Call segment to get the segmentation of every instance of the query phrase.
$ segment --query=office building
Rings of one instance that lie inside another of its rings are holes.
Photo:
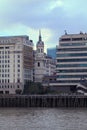
[[[60,37],[59,41],[59,45],[57,49],[57,86],[59,86],[71,91],[75,91],[75,88],[80,81],[82,77],[83,78],[87,79],[87,34],[85,33],[80,32],[79,34],[67,34],[67,33],[64,35]]]
[[[7,37],[0,37],[0,93],[5,94],[15,94],[17,90],[19,90],[23,91],[24,85],[27,81],[33,80],[33,44],[31,39],[30,41],[28,36],[9,36]]]

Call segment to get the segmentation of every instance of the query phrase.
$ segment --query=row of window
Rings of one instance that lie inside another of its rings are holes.
[[[79,83],[81,81],[79,80],[58,80],[57,83]]]
[[[57,57],[71,57],[76,56],[74,57],[82,56],[80,57],[84,56],[87,56],[87,53],[65,53],[63,54],[57,54]]]
[[[10,60],[0,60],[0,63],[10,63]]]
[[[87,43],[62,43],[59,45],[64,46],[87,46]]]
[[[55,66],[60,68],[64,67],[87,67],[87,64],[59,64]]]
[[[0,73],[0,77],[9,77],[9,74],[3,74],[1,75]]]
[[[72,38],[61,38],[60,41],[78,41],[87,40],[87,37],[82,37],[74,38],[70,37]],[[79,34],[84,34],[82,32]]]
[[[68,51],[66,52],[71,51],[87,51],[87,48],[84,48],[80,47],[82,48],[61,48],[57,49],[58,52],[63,51]]]
[[[15,86],[5,85],[6,86],[0,85],[0,88],[15,88]],[[19,84],[18,86],[17,84],[17,88],[20,88]]]
[[[80,78],[87,77],[87,73],[86,75],[58,75],[57,78]]]
[[[9,69],[0,69],[0,72],[9,72]]]
[[[11,66],[9,64],[5,65],[7,64],[2,64],[1,66],[0,64],[0,68],[4,68],[5,67],[6,68]]]
[[[87,62],[87,58],[81,58],[83,59],[79,58],[81,59],[57,59],[57,62],[81,62],[84,61],[82,62]]]
[[[68,70],[57,70],[58,73],[71,73],[76,72],[74,73],[79,72],[87,72],[87,69],[70,69]]]
[[[10,79],[3,79],[1,80],[0,78],[0,83],[9,83],[10,81]],[[17,82],[18,83],[20,83],[20,79],[18,77]]]
[[[10,56],[8,55],[4,55],[6,56],[2,55],[2,57],[0,54],[0,59],[3,58],[10,58]]]
[[[10,54],[10,51],[0,51],[0,54]]]
[[[3,78],[1,81],[0,79],[0,83],[9,83],[11,81],[9,79],[5,79],[5,81]]]

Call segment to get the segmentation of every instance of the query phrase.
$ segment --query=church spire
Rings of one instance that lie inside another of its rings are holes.
[[[41,30],[39,30],[39,41],[42,41],[41,32]]]

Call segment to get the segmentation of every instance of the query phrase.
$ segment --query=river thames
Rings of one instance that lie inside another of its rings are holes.
[[[76,108],[72,109],[62,108],[0,108],[0,130],[87,130],[87,109],[83,109],[83,108],[80,109]]]

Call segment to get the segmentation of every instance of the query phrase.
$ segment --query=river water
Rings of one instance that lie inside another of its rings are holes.
[[[74,109],[52,108],[0,108],[0,130],[87,130],[87,109],[80,109],[74,108]]]

